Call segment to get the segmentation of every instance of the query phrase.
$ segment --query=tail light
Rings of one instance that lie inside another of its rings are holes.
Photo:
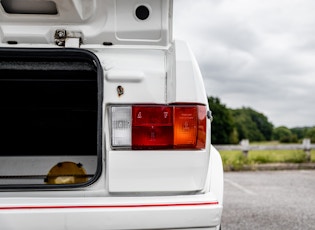
[[[204,149],[206,140],[206,107],[199,105],[134,105],[130,106],[111,106],[111,145],[115,148],[125,147],[135,149]]]

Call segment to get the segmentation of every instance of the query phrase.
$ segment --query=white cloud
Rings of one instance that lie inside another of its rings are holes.
[[[315,125],[315,107],[312,109],[312,104],[315,100],[315,67],[314,63],[315,55],[315,15],[313,11],[315,7],[315,0],[268,0],[264,1],[256,0],[176,0],[175,4],[174,21],[174,31],[175,37],[187,40],[190,44],[200,65],[203,74],[208,95],[217,96],[229,107],[235,108],[245,106],[250,107],[264,113],[276,126],[281,125],[292,126]]]

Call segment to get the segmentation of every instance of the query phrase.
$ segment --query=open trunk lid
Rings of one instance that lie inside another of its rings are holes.
[[[172,39],[171,29],[172,27],[172,0],[144,0],[140,1],[136,0],[0,0],[0,42],[12,44],[55,44],[61,46],[71,44],[68,46],[77,46],[73,40],[76,39],[81,44],[100,44],[109,45],[113,44],[126,45],[150,45],[167,46]]]

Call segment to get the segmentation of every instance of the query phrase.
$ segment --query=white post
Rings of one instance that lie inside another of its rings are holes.
[[[249,148],[249,141],[248,139],[244,139],[242,140],[241,140],[240,144],[242,147],[243,154],[247,159]]]
[[[311,153],[310,155],[311,147],[311,140],[307,138],[305,139],[303,139],[303,143],[302,143],[304,151],[306,155],[306,159],[308,163],[309,162],[311,161]]]

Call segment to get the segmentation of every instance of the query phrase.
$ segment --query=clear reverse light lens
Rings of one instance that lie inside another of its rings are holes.
[[[130,106],[126,107],[111,107],[111,115],[112,135],[112,146],[115,147],[130,147],[131,145],[131,108]]]

